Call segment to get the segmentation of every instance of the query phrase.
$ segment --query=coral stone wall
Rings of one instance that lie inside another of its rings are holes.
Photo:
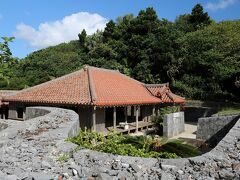
[[[223,137],[221,136],[221,132],[222,130],[222,134],[225,135],[227,129],[224,131],[225,128],[228,128],[228,125],[231,125],[231,122],[235,120],[235,123],[239,118],[240,116],[238,115],[231,115],[227,116],[220,116],[212,117],[200,118],[198,119],[197,134],[197,139],[208,140],[212,138],[216,135]]]
[[[165,180],[206,179],[240,179],[240,122],[239,118],[230,130],[214,149],[207,153],[197,157],[178,159],[157,159],[122,156],[98,152],[80,148],[73,144],[64,140],[68,137],[76,135],[79,129],[79,117],[74,111],[57,108],[39,107],[35,107],[36,111],[32,109],[30,113],[37,112],[42,108],[50,113],[25,121],[17,121],[5,120],[3,123],[9,124],[7,128],[0,131],[0,179],[9,179],[13,180],[22,179],[42,179],[46,180],[51,179],[92,179],[99,180],[138,179],[143,180],[147,179],[156,180],[160,179]]]

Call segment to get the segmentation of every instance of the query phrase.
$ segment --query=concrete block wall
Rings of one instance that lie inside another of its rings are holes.
[[[164,117],[163,124],[163,136],[170,138],[179,134],[185,131],[184,120],[184,112],[178,112],[174,113],[168,114]]]

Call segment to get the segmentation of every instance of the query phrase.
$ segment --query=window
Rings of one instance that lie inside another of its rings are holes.
[[[17,118],[22,119],[23,119],[23,112],[24,114],[23,108],[18,108],[17,111]]]

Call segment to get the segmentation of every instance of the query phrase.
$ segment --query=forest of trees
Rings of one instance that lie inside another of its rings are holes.
[[[25,58],[20,60],[11,57],[10,51],[7,51],[8,61],[1,57],[0,66],[0,89],[21,89],[35,85],[55,78],[82,68],[83,64],[119,70],[121,72],[145,83],[160,83],[169,82],[175,92],[187,98],[205,100],[213,100],[218,101],[229,100],[238,101],[240,98],[240,89],[237,85],[240,77],[240,20],[230,21],[216,22],[205,12],[200,4],[197,4],[189,14],[185,14],[178,16],[174,22],[159,18],[153,8],[148,8],[145,10],[141,10],[137,16],[130,14],[108,22],[104,31],[88,36],[84,30],[77,35],[75,40],[68,43],[64,43],[34,52],[30,54]],[[5,43],[0,43],[0,48],[12,41],[14,39],[5,39]],[[1,48],[0,52],[2,57],[4,51]]]

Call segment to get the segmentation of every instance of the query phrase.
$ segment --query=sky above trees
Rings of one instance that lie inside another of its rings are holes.
[[[142,9],[148,7],[152,7],[156,10],[157,14],[160,18],[165,18],[173,22],[178,15],[186,13],[190,13],[193,6],[198,3],[201,3],[205,9],[213,19],[217,21],[239,19],[240,15],[239,9],[240,5],[240,0],[193,0],[188,2],[176,0],[169,1],[151,0],[132,0],[134,1],[124,0],[119,1],[107,0],[102,1],[94,0],[85,1],[81,0],[67,0],[60,1],[54,0],[48,1],[50,0],[33,1],[29,0],[2,0],[0,7],[0,25],[1,29],[0,36],[13,36],[16,38],[10,46],[12,50],[13,56],[24,57],[32,51],[78,38],[77,35],[83,28],[87,30],[87,34],[92,34],[98,29],[102,30],[110,19],[115,19],[120,16],[132,13],[135,15]]]

